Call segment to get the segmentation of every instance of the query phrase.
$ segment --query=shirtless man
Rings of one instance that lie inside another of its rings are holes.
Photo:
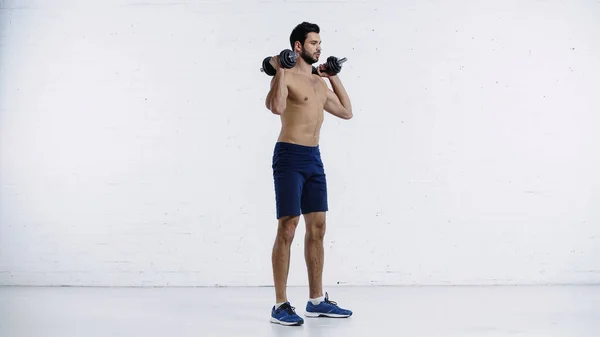
[[[282,68],[277,55],[272,58],[270,63],[277,71],[271,82],[271,87],[265,102],[267,108],[275,114],[280,116],[282,127],[274,151],[272,168],[274,179],[278,225],[277,234],[272,253],[272,262],[276,299],[276,303],[271,312],[271,322],[286,325],[300,325],[304,323],[303,319],[297,315],[287,298],[286,290],[290,259],[290,248],[301,213],[304,217],[306,228],[304,243],[304,251],[309,283],[309,297],[304,314],[308,317],[348,317],[352,315],[351,310],[342,309],[334,302],[329,300],[327,293],[323,294],[322,279],[324,256],[323,242],[325,231],[326,210],[328,212],[326,180],[324,169],[319,150],[319,135],[324,116],[324,110],[335,116],[346,120],[353,117],[351,103],[339,77],[325,72],[325,64],[317,67],[319,75],[312,74],[312,65],[318,61],[321,51],[320,28],[315,24],[304,22],[294,28],[290,37],[291,47],[299,56],[294,67],[290,69]],[[329,89],[323,77],[328,78],[334,91]]]

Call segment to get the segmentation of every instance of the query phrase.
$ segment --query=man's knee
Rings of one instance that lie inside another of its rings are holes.
[[[310,239],[319,240],[323,240],[326,232],[326,220],[324,215],[319,214],[315,214],[307,223],[307,233]]]
[[[277,235],[280,240],[287,244],[291,244],[293,240],[297,226],[299,222],[299,215],[294,217],[284,217],[279,220],[278,231]]]

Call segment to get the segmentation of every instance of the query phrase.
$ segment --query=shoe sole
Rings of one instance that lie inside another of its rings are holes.
[[[338,314],[324,313],[319,313],[305,312],[305,316],[310,317],[315,317],[313,318],[320,317],[341,318],[346,318],[351,316],[353,314],[347,315]]]
[[[275,318],[271,317],[270,322],[276,324],[278,324],[286,326],[298,326],[303,324],[303,322],[286,322],[278,320]]]

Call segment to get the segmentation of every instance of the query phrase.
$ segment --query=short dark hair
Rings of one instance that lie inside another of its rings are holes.
[[[313,32],[318,34],[320,33],[320,29],[318,25],[313,23],[306,22],[302,22],[295,27],[292,31],[290,37],[290,44],[293,50],[295,41],[299,41],[303,46],[309,32]]]

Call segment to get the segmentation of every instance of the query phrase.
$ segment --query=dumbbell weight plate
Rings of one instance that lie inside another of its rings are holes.
[[[270,64],[271,56],[269,56],[264,59],[262,63],[262,67],[261,71],[265,72],[266,74],[270,76],[274,76],[276,73],[276,69]]]
[[[280,54],[280,61],[281,65],[285,68],[292,68],[295,66],[298,55],[291,50],[289,49],[284,49]]]
[[[327,66],[328,70],[330,70],[332,74],[336,74],[340,72],[342,67],[342,63],[346,61],[346,58],[340,59],[338,61],[338,58],[333,56],[329,56],[327,60]]]

